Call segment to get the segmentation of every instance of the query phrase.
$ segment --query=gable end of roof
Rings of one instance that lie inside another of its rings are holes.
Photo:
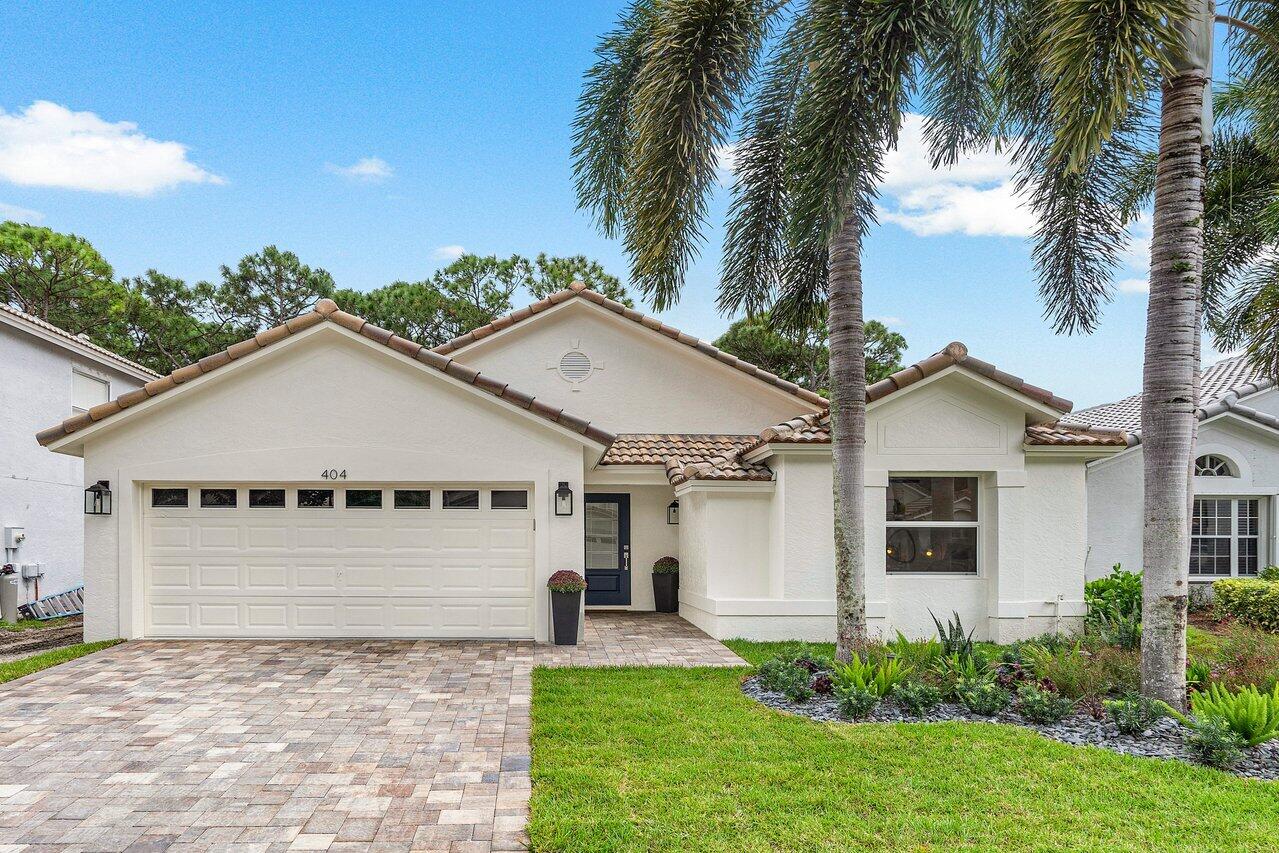
[[[604,446],[611,445],[615,438],[613,434],[565,411],[514,389],[506,384],[459,363],[420,344],[400,337],[359,317],[340,310],[334,300],[320,299],[313,310],[231,346],[226,349],[151,381],[141,388],[66,419],[60,423],[37,433],[36,438],[41,445],[47,446],[139,404],[284,340],[300,332],[325,322],[330,322],[378,343],[434,369]]]

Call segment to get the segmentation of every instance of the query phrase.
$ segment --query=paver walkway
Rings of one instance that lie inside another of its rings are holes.
[[[361,641],[133,641],[0,687],[0,853],[52,850],[387,850],[489,851],[522,849],[528,809],[530,672],[535,665],[742,665],[727,648],[672,614],[591,613],[583,646],[561,648],[509,642]]]

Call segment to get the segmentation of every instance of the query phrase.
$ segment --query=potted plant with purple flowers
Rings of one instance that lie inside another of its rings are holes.
[[[547,584],[551,597],[554,641],[555,645],[577,645],[581,597],[588,584],[579,573],[569,570],[561,570],[553,573]]]
[[[673,613],[678,612],[678,592],[679,564],[678,559],[672,556],[665,556],[658,559],[654,564],[652,570],[652,578],[654,590],[655,611],[665,613]]]

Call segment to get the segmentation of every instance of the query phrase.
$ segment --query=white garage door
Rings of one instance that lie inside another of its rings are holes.
[[[192,484],[148,487],[144,493],[144,633],[150,637],[448,637],[532,638],[534,527],[530,486],[515,484],[297,486],[264,484],[232,486]]]

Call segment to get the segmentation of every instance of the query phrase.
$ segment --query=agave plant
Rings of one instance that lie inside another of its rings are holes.
[[[895,659],[888,659],[876,664],[869,663],[856,654],[848,662],[835,664],[831,677],[837,688],[846,690],[852,688],[868,691],[879,697],[889,696],[896,686],[902,682],[910,672],[910,668],[905,666]]]
[[[972,657],[974,648],[972,638],[975,628],[971,630],[965,635],[961,620],[957,612],[953,611],[953,620],[948,620],[945,626],[930,610],[929,612],[936,626],[943,654],[948,656],[957,654],[961,657]]]
[[[1218,684],[1212,684],[1206,691],[1194,693],[1191,699],[1194,716],[1202,720],[1211,719],[1221,720],[1250,746],[1254,746],[1279,736],[1279,684],[1269,693],[1262,693],[1252,686],[1247,686],[1234,693]]]

